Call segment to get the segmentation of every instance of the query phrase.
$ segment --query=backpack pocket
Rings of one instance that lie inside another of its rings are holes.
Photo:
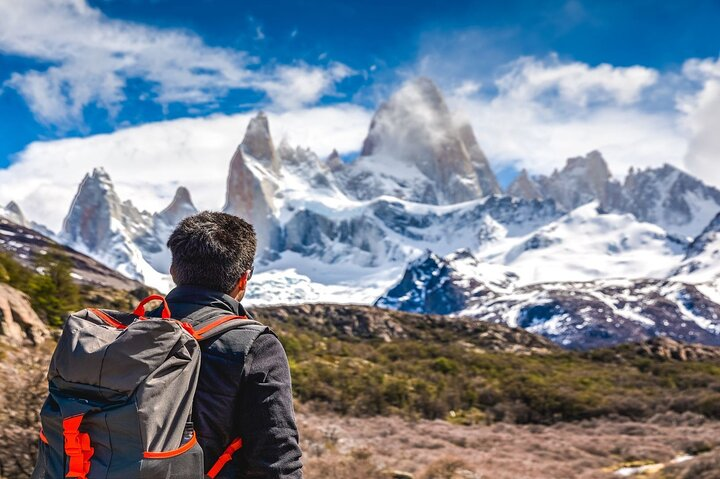
[[[177,449],[169,451],[159,452],[144,452],[141,466],[139,479],[203,479],[205,476],[204,471],[203,450],[197,442],[194,432],[192,437]]]

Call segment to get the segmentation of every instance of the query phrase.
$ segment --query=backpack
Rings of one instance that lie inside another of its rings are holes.
[[[88,308],[72,314],[68,317],[50,363],[48,374],[49,394],[40,412],[41,426],[38,458],[32,479],[93,478],[122,479],[190,479],[215,478],[242,445],[240,437],[233,441],[215,464],[206,471],[202,451],[192,426],[191,411],[200,368],[200,341],[216,337],[229,330],[239,328],[266,329],[258,323],[243,316],[208,317],[192,324],[173,319],[164,296],[152,295],[140,302],[133,313]],[[163,304],[160,318],[146,317],[145,304],[159,299]]]

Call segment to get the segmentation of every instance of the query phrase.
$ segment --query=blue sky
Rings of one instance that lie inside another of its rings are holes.
[[[519,56],[543,57],[555,51],[560,58],[595,65],[605,62],[617,66],[645,65],[662,71],[678,69],[687,58],[717,57],[720,46],[720,4],[716,1],[661,2],[653,1],[504,1],[500,2],[456,1],[276,1],[258,2],[221,0],[189,1],[145,1],[96,0],[89,3],[109,18],[165,29],[180,29],[197,36],[209,46],[246,52],[262,65],[307,63],[321,68],[338,61],[358,73],[337,82],[334,93],[317,99],[320,104],[351,100],[370,107],[407,75],[442,70],[447,76],[438,80],[444,84],[471,79],[485,82],[500,66]],[[262,91],[232,87],[211,102],[171,102],[165,105],[152,100],[152,84],[141,77],[129,78],[123,92],[125,97],[112,112],[92,101],[83,108],[82,116],[67,122],[39,121],[16,89],[5,85],[0,96],[0,166],[7,165],[12,156],[32,141],[113,131],[118,128],[158,120],[219,112],[232,113],[267,105],[267,97]],[[12,74],[49,68],[54,62],[0,46],[0,82],[6,82]],[[452,61],[460,55],[473,58],[473,63]],[[418,66],[421,57],[427,56],[429,64]]]
[[[273,133],[326,155],[334,148],[351,159],[360,147],[374,109],[407,79],[424,74],[441,86],[452,109],[466,116],[496,171],[505,183],[522,167],[534,173],[548,173],[569,158],[599,148],[618,177],[630,167],[651,167],[670,162],[720,187],[720,135],[715,134],[720,115],[720,4],[717,0],[673,1],[508,0],[504,1],[366,1],[95,0],[0,0],[0,185],[0,202],[16,200],[38,220],[57,226],[81,176],[95,166],[105,166],[126,195],[139,193],[138,206],[156,210],[179,183],[191,186],[202,207],[218,207],[217,193],[229,158],[252,111],[262,108],[269,112]],[[160,200],[132,189],[138,167],[159,158],[174,162],[171,188],[157,182]],[[226,131],[223,141],[184,142],[183,134]],[[200,184],[195,166],[201,160],[217,166],[217,177]],[[151,141],[155,141],[153,157],[140,154]],[[187,158],[186,168],[175,160]]]

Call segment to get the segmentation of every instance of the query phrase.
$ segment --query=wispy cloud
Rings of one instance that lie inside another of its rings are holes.
[[[278,89],[286,88],[280,106],[305,104],[316,101],[326,93],[333,91],[334,82],[351,73],[347,68],[344,75],[338,74],[340,67],[336,62],[328,67],[304,65],[263,68],[257,66],[258,60],[242,51],[209,46],[198,36],[188,31],[156,28],[150,26],[108,18],[99,10],[88,5],[85,0],[24,0],[20,2],[0,1],[0,53],[32,58],[46,64],[46,68],[14,73],[5,85],[16,89],[25,99],[38,120],[47,124],[62,126],[82,121],[84,108],[95,104],[113,113],[121,108],[128,79],[140,79],[152,85],[152,99],[162,105],[177,103],[199,105],[214,102],[236,88],[266,91],[271,99],[279,100]],[[297,77],[288,71],[323,80],[301,81],[302,89],[296,93]],[[257,37],[265,37],[258,26]]]

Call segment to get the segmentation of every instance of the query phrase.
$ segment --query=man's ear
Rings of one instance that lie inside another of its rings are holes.
[[[245,290],[247,286],[248,278],[249,274],[247,271],[243,273],[238,281],[238,282],[237,286],[239,290]]]
[[[247,287],[248,277],[248,273],[247,271],[241,275],[232,291],[231,291],[229,295],[237,299],[243,296],[245,291]]]

